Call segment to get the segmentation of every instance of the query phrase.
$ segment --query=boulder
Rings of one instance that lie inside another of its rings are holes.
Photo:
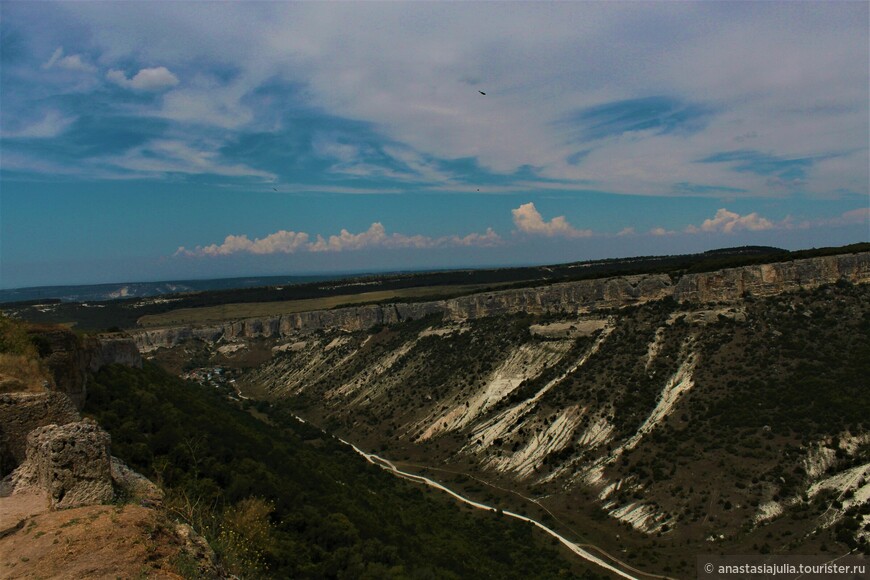
[[[0,393],[0,479],[26,460],[28,434],[35,429],[50,424],[61,425],[78,421],[80,417],[75,406],[68,396],[59,392],[48,391],[40,393]]]
[[[24,486],[42,489],[48,492],[52,508],[59,509],[109,503],[114,497],[110,452],[110,436],[95,423],[87,420],[63,425],[49,425],[35,429],[27,436],[27,459],[12,475],[16,488]]]

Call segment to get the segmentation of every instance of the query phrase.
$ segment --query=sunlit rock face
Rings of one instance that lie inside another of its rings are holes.
[[[333,329],[355,331],[412,320],[418,320],[435,313],[454,321],[512,314],[577,314],[603,308],[617,308],[671,297],[680,303],[694,304],[739,301],[746,297],[762,297],[803,289],[809,289],[843,280],[854,284],[870,281],[870,252],[734,268],[707,273],[684,275],[675,282],[667,274],[627,276],[553,284],[547,286],[480,293],[441,301],[368,305],[297,313],[195,326],[182,326],[132,331],[132,337],[140,352],[149,352],[159,348],[170,348],[186,340],[195,339],[210,342],[240,338],[282,338],[298,331]]]

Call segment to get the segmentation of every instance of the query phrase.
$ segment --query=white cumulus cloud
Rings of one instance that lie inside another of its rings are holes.
[[[339,234],[326,237],[317,235],[313,243],[307,233],[282,230],[260,239],[251,240],[245,235],[228,235],[221,244],[213,244],[206,246],[197,246],[192,250],[182,246],[175,252],[175,256],[222,256],[240,253],[261,254],[268,254],[304,252],[339,252],[378,248],[394,249],[403,248],[422,249],[444,247],[490,247],[498,245],[502,242],[501,237],[489,227],[484,234],[472,233],[465,236],[454,235],[450,236],[434,237],[396,233],[388,234],[381,223],[375,222],[365,231],[355,234],[343,228]]]
[[[587,229],[579,230],[570,225],[564,216],[556,216],[549,221],[545,221],[532,202],[530,202],[512,210],[514,223],[521,232],[533,235],[541,235],[549,237],[564,237],[575,238],[592,236],[593,232]]]
[[[730,233],[741,230],[756,231],[760,231],[774,229],[778,226],[773,222],[765,218],[760,216],[755,212],[742,216],[734,212],[729,211],[724,208],[720,208],[712,219],[707,219],[698,227],[691,225],[686,228],[686,233],[717,232]]]
[[[386,234],[384,226],[378,222],[374,222],[367,231],[356,234],[352,234],[347,229],[342,229],[339,235],[335,235],[329,236],[328,241],[318,234],[316,242],[311,245],[310,251],[330,251],[357,250],[365,247],[378,246],[384,245],[389,239]]]
[[[501,238],[492,228],[488,228],[484,234],[474,233],[469,234],[463,237],[453,236],[448,238],[450,245],[463,246],[470,246],[491,247],[499,245],[503,242]]]
[[[305,248],[309,238],[307,233],[281,230],[260,239],[251,240],[245,235],[228,235],[222,244],[213,244],[203,247],[198,246],[193,250],[188,250],[182,246],[176,251],[176,255],[216,256],[233,254],[241,252],[255,254],[271,254],[282,253],[289,254]]]
[[[79,54],[64,56],[64,51],[62,47],[58,47],[55,51],[50,59],[41,66],[45,70],[56,68],[72,71],[91,73],[96,72],[96,67],[90,64],[85,62]]]
[[[110,70],[106,76],[108,80],[122,87],[129,89],[147,91],[157,91],[166,89],[179,84],[179,79],[170,71],[165,67],[161,66],[152,68],[143,68],[134,76],[128,79],[123,71],[114,69]]]

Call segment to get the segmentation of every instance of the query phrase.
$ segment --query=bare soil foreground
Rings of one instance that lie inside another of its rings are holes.
[[[11,508],[7,503],[11,500],[20,506],[19,496],[0,499],[1,528],[18,528],[0,539],[0,578],[56,578],[60,579],[103,578],[141,578],[174,579],[182,577],[173,572],[180,553],[179,541],[172,530],[161,525],[155,511],[133,505],[98,505],[59,511],[46,511],[14,522],[15,514],[5,508]]]

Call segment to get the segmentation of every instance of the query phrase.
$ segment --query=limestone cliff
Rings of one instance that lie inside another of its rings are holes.
[[[64,425],[48,425],[32,430],[27,437],[27,459],[13,474],[12,479],[15,487],[37,488],[47,493],[52,508],[58,509],[111,503],[115,495],[111,477],[110,436],[92,421],[85,420]]]
[[[296,313],[264,318],[256,318],[199,326],[183,326],[132,331],[131,335],[140,351],[146,352],[163,347],[170,348],[188,339],[199,339],[209,343],[224,339],[286,336],[297,331],[336,328],[352,331],[440,314],[450,321],[524,312],[535,314],[575,314],[603,308],[616,308],[670,297],[679,302],[693,304],[733,302],[748,296],[762,297],[844,281],[852,283],[870,282],[870,253],[864,252],[726,269],[713,272],[684,275],[675,281],[667,274],[626,276],[561,283],[545,286],[480,293],[446,300],[427,302],[380,304]]]
[[[141,366],[141,358],[133,341],[118,335],[81,339],[66,328],[49,326],[29,327],[14,322],[6,324],[4,332],[25,334],[24,345],[12,360],[19,366],[30,363],[42,372],[34,382],[6,380],[0,400],[0,576],[7,578],[60,577],[131,577],[178,578],[178,562],[184,561],[196,567],[197,577],[224,577],[208,544],[187,526],[175,525],[159,507],[164,495],[161,489],[111,455],[109,434],[89,419],[81,420],[76,404],[85,402],[87,375],[113,363]]]
[[[142,359],[135,342],[125,335],[101,335],[96,337],[90,337],[84,340],[84,347],[87,354],[87,370],[92,373],[96,373],[103,367],[110,364],[119,364],[132,367],[141,368],[142,364]]]
[[[105,335],[81,339],[70,330],[59,326],[35,326],[28,329],[28,333],[39,348],[40,356],[46,363],[54,379],[53,389],[67,395],[79,409],[83,406],[87,394],[86,387],[88,373],[94,373],[104,366],[113,363],[141,367],[142,362],[136,344],[128,337],[121,335]]]
[[[142,360],[134,342],[129,337],[117,336],[92,337],[81,339],[64,327],[35,326],[26,330],[38,347],[41,358],[51,373],[51,379],[37,391],[0,393],[0,479],[25,460],[28,434],[35,429],[51,424],[63,425],[80,420],[78,411],[84,404],[88,374],[96,372],[105,365],[116,363],[141,368]]]
[[[74,404],[64,393],[48,391],[41,393],[12,393],[0,394],[0,479],[26,459],[27,435],[33,430],[48,424],[62,425],[79,420],[79,416]]]

